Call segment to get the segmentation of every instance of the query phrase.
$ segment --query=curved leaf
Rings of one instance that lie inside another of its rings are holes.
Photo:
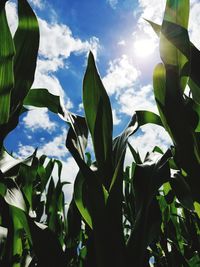
[[[31,89],[28,93],[23,102],[23,105],[27,105],[37,107],[45,107],[49,109],[51,111],[57,114],[58,113],[59,113],[64,116],[64,114],[60,101],[60,97],[52,94],[46,89]]]

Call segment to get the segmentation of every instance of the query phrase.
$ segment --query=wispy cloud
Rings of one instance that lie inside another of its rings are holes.
[[[107,0],[107,2],[111,7],[111,8],[115,9],[118,3],[118,0]]]
[[[30,0],[31,3],[36,7],[40,9],[43,9],[45,7],[44,0],[43,1],[41,0]]]

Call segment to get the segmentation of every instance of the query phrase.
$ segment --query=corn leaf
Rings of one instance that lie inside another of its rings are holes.
[[[23,105],[25,105],[37,107],[45,107],[49,109],[51,111],[57,114],[58,113],[64,115],[63,109],[62,109],[60,101],[60,97],[52,94],[46,89],[31,89],[28,93],[23,102]]]
[[[27,164],[25,165],[30,165],[32,161],[34,154],[28,158],[26,159],[17,159],[12,156],[3,148],[0,153],[0,169],[2,173],[6,173],[12,169],[13,168],[20,165],[22,163]]]
[[[88,202],[87,198],[88,198],[86,189],[87,187],[84,176],[79,172],[75,180],[74,189],[74,200],[79,211],[81,215],[84,220],[89,226],[92,230],[92,219],[88,209]]]
[[[99,172],[102,177],[104,183],[108,186],[112,175],[109,170],[112,170],[112,138],[113,124],[111,107],[109,99],[105,89],[103,85],[97,70],[94,59],[93,54],[90,52],[88,60],[88,64],[84,78],[83,85],[83,101],[86,119],[87,124],[92,137],[93,144]]]
[[[55,233],[54,233],[44,225],[34,222],[31,218],[27,218],[28,220],[29,225],[32,238],[33,242],[33,249],[37,257],[39,267],[40,266],[45,266],[54,267],[56,266],[60,267],[64,267],[66,261],[64,253],[58,239],[57,238]]]
[[[161,29],[160,42],[160,54],[163,61],[165,65],[170,65],[175,67],[180,79],[178,88],[173,88],[174,94],[177,95],[176,90],[180,90],[180,88],[183,92],[187,83],[189,73],[188,62],[188,58],[175,46],[166,38],[167,34],[169,39],[174,39],[178,40],[181,46],[186,50],[186,54],[190,56],[190,43],[187,29],[188,25],[189,11],[189,0],[177,1],[167,0],[165,12],[163,21]],[[182,73],[182,69],[187,66],[188,70]],[[175,24],[178,26],[175,28],[171,25]],[[176,28],[179,26],[179,29]]]
[[[10,101],[11,91],[13,88],[14,83],[13,66],[13,59],[15,52],[14,46],[12,38],[6,17],[5,8],[5,2],[7,1],[1,1],[0,8],[0,23],[1,27],[0,44],[0,124],[4,124],[8,122],[10,111]]]
[[[14,36],[14,41],[16,53],[14,60],[14,69],[15,85],[12,92],[11,101],[12,112],[15,112],[20,106],[20,110],[24,99],[32,85],[34,78],[37,57],[39,45],[39,31],[38,22],[36,17],[33,11],[30,6],[26,0],[18,0],[18,9],[19,25],[16,32]]]
[[[186,29],[174,23],[168,22],[166,23],[169,25],[167,30],[164,32],[166,39],[174,45],[189,61],[188,66],[189,64],[190,68],[189,74],[190,78],[188,82],[188,84],[192,92],[193,99],[198,103],[200,103],[200,82],[198,69],[200,65],[200,52],[190,41],[190,50],[188,50],[188,45],[183,45],[185,44],[184,37],[188,38],[187,35]],[[151,21],[147,20],[150,24],[158,36],[160,36],[161,26]],[[182,34],[180,35],[171,34],[170,28],[171,30],[172,28],[174,32],[182,32]],[[186,72],[188,67],[186,64]],[[181,72],[184,74],[184,71]]]
[[[144,266],[145,256],[147,252],[146,249],[149,244],[155,237],[159,232],[161,221],[160,213],[159,209],[158,204],[155,198],[158,190],[163,183],[167,182],[170,178],[170,171],[168,161],[172,154],[168,152],[162,156],[155,158],[155,154],[149,155],[145,162],[143,164],[137,165],[134,173],[133,186],[135,194],[135,201],[136,219],[135,224],[128,242],[127,254],[129,262],[135,262],[136,266],[140,267]]]

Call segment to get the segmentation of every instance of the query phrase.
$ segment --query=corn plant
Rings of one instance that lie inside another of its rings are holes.
[[[160,116],[148,111],[135,111],[128,125],[120,135],[113,139],[113,124],[111,104],[96,67],[93,53],[89,53],[87,68],[83,82],[83,101],[85,117],[67,112],[61,104],[58,96],[51,95],[46,88],[30,89],[33,83],[39,42],[39,30],[36,16],[26,0],[18,0],[19,25],[14,37],[11,36],[5,13],[5,0],[0,3],[0,23],[2,31],[0,38],[0,144],[1,151],[0,163],[0,266],[51,266],[82,267],[131,266],[144,267],[148,266],[193,267],[200,265],[200,198],[198,189],[199,155],[199,95],[200,81],[198,75],[200,52],[190,41],[187,28],[189,13],[189,1],[167,0],[163,22],[161,26],[149,21],[160,39],[160,54],[163,62],[156,66],[153,79],[154,93]],[[16,159],[5,150],[3,142],[8,133],[16,127],[20,115],[27,110],[28,105],[39,107],[46,107],[63,118],[69,128],[66,140],[66,146],[79,166],[79,171],[75,180],[73,197],[66,217],[63,188],[64,184],[61,180],[62,163],[57,160],[49,159],[45,156],[38,157],[36,152],[26,160]],[[167,130],[174,144],[165,153],[157,147],[147,153],[143,161],[138,153],[129,143],[129,137],[146,123],[153,123]],[[126,149],[131,151],[133,158],[132,166],[124,167]],[[87,151],[88,134],[91,136],[95,160],[91,161],[91,156]],[[58,168],[58,183],[53,179],[52,174],[55,164]],[[191,95],[184,94],[186,85],[191,89]]]

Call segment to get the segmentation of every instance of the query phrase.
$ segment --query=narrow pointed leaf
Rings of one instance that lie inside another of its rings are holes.
[[[13,59],[15,51],[13,42],[10,30],[8,24],[5,11],[5,2],[7,1],[1,1],[0,8],[0,23],[1,27],[0,42],[0,124],[3,124],[8,122],[10,111],[10,101],[11,91],[13,87],[14,83],[13,66]]]
[[[91,216],[89,212],[87,207],[87,203],[84,203],[84,198],[87,198],[86,189],[86,184],[84,176],[79,172],[76,178],[74,186],[74,200],[79,211],[81,215],[85,221],[89,226],[92,230],[92,221]]]
[[[184,91],[187,81],[189,74],[189,69],[184,73],[182,75],[182,70],[184,66],[188,65],[188,58],[176,47],[166,38],[166,33],[170,35],[169,39],[174,38],[178,39],[180,41],[180,45],[184,47],[186,51],[187,55],[190,55],[190,43],[188,33],[187,31],[189,14],[189,0],[177,1],[167,0],[163,23],[162,23],[160,39],[160,54],[163,61],[165,65],[170,65],[174,66],[177,70],[178,74],[180,78],[180,83],[179,86],[181,87],[176,89],[176,90],[180,90]],[[173,28],[170,23],[178,24],[176,25],[180,26],[178,30]],[[175,89],[174,90],[174,94],[176,94]]]
[[[91,52],[90,52],[88,60],[88,64],[83,83],[83,101],[86,118],[89,130],[91,134],[94,147],[95,154],[100,174],[104,180],[103,182],[110,179],[110,175],[109,170],[111,170],[112,162],[112,136],[113,124],[111,107],[110,102],[99,75],[95,63],[94,58]]]
[[[18,0],[18,9],[19,25],[16,32],[14,37],[14,41],[16,52],[14,63],[14,69],[15,85],[13,89],[12,94],[11,103],[13,112],[22,105],[24,99],[32,85],[34,79],[36,64],[37,57],[39,45],[39,31],[38,22],[36,17],[33,11],[30,6],[26,0]]]

